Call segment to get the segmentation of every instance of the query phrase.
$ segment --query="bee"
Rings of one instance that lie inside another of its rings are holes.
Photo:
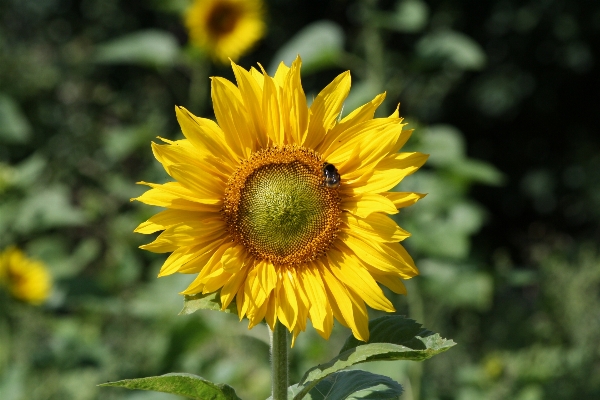
[[[336,188],[340,186],[341,178],[336,168],[333,164],[328,163],[324,163],[322,168],[323,176],[324,180],[323,185],[329,188]]]

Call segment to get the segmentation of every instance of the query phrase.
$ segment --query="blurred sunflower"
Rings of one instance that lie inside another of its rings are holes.
[[[23,252],[14,247],[10,247],[0,254],[0,285],[6,287],[10,294],[17,299],[31,304],[38,305],[44,302],[49,296],[52,284],[51,277],[45,265],[41,262],[27,258]]]
[[[250,329],[264,319],[272,329],[278,319],[292,332],[294,339],[305,330],[307,318],[320,335],[327,339],[331,332],[334,318],[351,329],[356,338],[366,341],[369,336],[366,304],[375,309],[391,312],[395,309],[377,283],[397,293],[406,293],[402,280],[419,274],[410,256],[398,242],[410,236],[387,215],[414,203],[425,195],[409,192],[388,192],[406,176],[416,171],[428,158],[422,153],[397,153],[413,132],[405,130],[397,109],[389,118],[373,118],[375,111],[385,98],[383,93],[338,121],[342,106],[350,88],[350,72],[340,74],[307,106],[300,79],[301,60],[297,58],[290,68],[281,63],[273,78],[253,68],[248,71],[232,63],[238,86],[220,77],[212,77],[212,99],[217,122],[195,116],[182,107],[176,107],[177,118],[186,139],[151,145],[154,155],[174,181],[163,184],[144,183],[152,188],[136,199],[144,203],[168,208],[136,227],[136,232],[148,234],[163,230],[154,242],[140,247],[155,252],[172,252],[162,267],[159,277],[178,272],[199,274],[182,294],[219,293],[224,310],[235,298],[239,318],[248,317]]]
[[[192,44],[207,51],[215,59],[226,64],[229,58],[236,60],[264,35],[265,29],[265,24],[263,20],[263,5],[262,0],[195,0],[186,13],[185,21]]]

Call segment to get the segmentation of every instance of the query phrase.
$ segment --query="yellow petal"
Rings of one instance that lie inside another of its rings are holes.
[[[381,195],[392,201],[394,205],[397,209],[407,207],[415,203],[426,196],[426,194],[417,193],[411,192],[386,192]]]
[[[167,172],[171,175],[170,166],[180,164],[188,165],[190,169],[210,174],[225,184],[229,176],[233,171],[230,167],[217,158],[209,154],[201,155],[187,140],[183,140],[166,145],[159,145],[155,143],[151,144],[153,153],[155,157],[163,166]]]
[[[162,185],[158,184],[149,183],[141,181],[137,183],[139,184],[146,185],[158,190],[185,200],[198,203],[203,203],[199,206],[203,207],[205,205],[214,205],[220,207],[222,200],[208,197],[203,197],[199,194],[194,192],[186,187],[182,186],[180,182],[168,182]]]
[[[225,139],[227,143],[238,156],[243,159],[247,159],[255,148],[256,143],[247,125],[249,117],[243,104],[237,87],[227,80],[223,78],[213,77],[211,83],[211,92],[215,116],[219,125],[225,134]]]
[[[264,85],[264,75],[255,68],[253,67],[250,68],[250,73],[257,83],[260,89],[262,90]]]
[[[216,157],[227,159],[233,162],[237,161],[238,157],[230,148],[227,144],[223,131],[215,122],[207,119],[197,117],[183,107],[177,106],[175,107],[177,119],[184,135],[199,151],[209,153]]]
[[[263,115],[261,107],[263,94],[261,88],[251,74],[243,68],[237,65],[232,60],[232,65],[233,69],[242,99],[248,114],[251,120],[244,122],[253,128],[250,133],[257,140],[260,147],[267,147],[267,137],[265,134],[265,127],[263,121]]]
[[[222,306],[221,310],[225,310],[234,299],[241,286],[242,288],[246,278],[246,272],[248,269],[248,265],[245,268],[237,272],[232,274],[227,282],[223,286],[220,293],[221,302]]]
[[[287,75],[289,74],[290,68],[286,66],[283,62],[280,62],[276,71],[273,78],[277,86],[283,88],[284,86]],[[265,76],[266,78],[266,73]]]
[[[213,205],[200,203],[184,199],[173,193],[164,191],[159,187],[162,185],[157,185],[157,187],[149,190],[137,198],[132,198],[131,201],[139,201],[145,204],[167,208],[194,211],[200,211],[219,212],[220,208],[218,204]]]
[[[412,153],[399,153],[388,157],[378,164],[372,175],[367,177],[362,181],[349,184],[354,193],[380,193],[388,191],[394,187],[405,177],[413,173],[423,165],[427,159],[428,155],[416,152]]]
[[[170,167],[171,176],[197,196],[203,199],[212,199],[214,202],[218,202],[223,196],[224,190],[224,185],[222,181],[215,179],[213,175],[207,172],[195,170],[184,164],[175,164]]]
[[[194,270],[199,271],[208,261],[216,249],[224,243],[225,239],[218,239],[198,246],[188,247],[180,247],[169,256],[161,268],[158,277],[170,275],[176,272],[189,273],[190,270]]]
[[[314,327],[318,331],[323,332],[329,335],[331,331],[326,332],[328,327],[326,325],[328,303],[326,294],[321,277],[317,275],[316,266],[312,263],[311,263],[300,270],[298,274],[300,286],[302,287],[305,294],[306,294],[309,306],[309,315]]]
[[[378,213],[372,213],[369,217],[365,218],[356,217],[347,213],[343,215],[342,220],[349,226],[346,230],[348,233],[358,238],[367,238],[379,242],[396,242],[401,241],[410,236],[410,233],[402,229],[390,218],[384,214]]]
[[[317,95],[310,107],[310,118],[306,140],[303,147],[312,148],[316,148],[319,143],[323,140],[327,132],[334,126],[343,104],[349,92],[351,84],[350,72],[346,71],[339,75]]]
[[[287,327],[289,331],[292,331],[297,322],[298,310],[298,302],[294,288],[289,276],[289,272],[285,270],[280,272],[279,279],[282,285],[277,287],[277,301],[276,305],[277,309],[277,318],[281,321],[283,325]]]
[[[226,272],[235,273],[242,269],[245,264],[245,261],[249,258],[243,245],[238,244],[226,250],[221,260],[223,268]]]
[[[338,236],[346,246],[347,246],[363,261],[384,273],[388,273],[397,274],[403,278],[408,279],[418,274],[413,261],[399,244],[395,243],[380,243],[363,238],[359,239],[349,234],[343,232]],[[338,242],[336,246],[344,250]],[[402,250],[398,250],[399,245]]]
[[[202,291],[203,294],[216,292],[218,290],[223,287],[232,275],[232,274],[224,271],[222,267],[219,268],[208,276],[203,279],[205,285]]]
[[[364,327],[359,315],[355,315],[355,303],[358,303],[347,288],[333,275],[328,266],[323,265],[320,271],[328,296],[329,302],[331,305],[333,313],[337,320],[343,325],[349,327],[352,331],[354,336],[363,341],[368,340],[368,324],[365,336]],[[358,307],[357,312],[360,312],[360,307]]]
[[[383,196],[379,194],[369,193],[364,193],[353,197],[349,196],[343,196],[341,204],[342,209],[348,211],[357,216],[364,218],[375,212],[382,212],[388,214],[396,214],[398,211],[394,204],[387,196]]]
[[[175,209],[176,210],[165,210],[156,214],[138,226],[133,232],[144,234],[150,234],[160,230],[164,230],[171,226],[190,221],[201,221],[212,218],[219,218],[220,214],[209,212],[183,211]]]
[[[340,174],[346,181],[355,179],[363,175],[365,170],[369,172],[391,152],[392,148],[397,141],[402,131],[402,123],[387,120],[389,123],[372,130],[364,130],[352,138],[344,142],[327,157],[327,161],[336,165]]]
[[[284,128],[287,140],[289,144],[295,144],[300,145],[305,141],[308,122],[308,108],[306,102],[306,97],[303,90],[300,77],[301,60],[298,56],[293,63],[289,72],[286,76],[283,89],[282,108],[286,111],[282,113],[284,122]]]
[[[268,261],[262,260],[257,262],[257,278],[265,294],[265,295],[269,296],[271,292],[275,289],[277,280],[277,273],[272,263]]]
[[[339,164],[348,160],[350,156],[357,147],[360,149],[368,145],[372,145],[372,143],[367,143],[367,139],[372,142],[375,138],[375,144],[379,144],[379,134],[386,133],[389,137],[389,133],[396,133],[396,130],[400,129],[398,120],[391,120],[382,118],[369,120],[350,127],[341,133],[328,149],[324,151],[323,156],[328,162],[335,164]]]
[[[326,153],[328,148],[335,142],[338,141],[341,134],[351,127],[358,125],[366,121],[372,120],[376,110],[386,97],[385,92],[375,97],[371,102],[367,103],[356,109],[342,119],[339,123],[334,126],[315,150],[322,154]]]
[[[276,308],[276,297],[275,293],[271,293],[269,297],[266,311],[265,316],[265,320],[268,325],[273,332],[277,320],[276,315],[277,317]]]
[[[387,287],[395,293],[400,294],[406,295],[407,291],[402,281],[399,277],[393,275],[379,274],[371,273],[374,279],[378,282]]]
[[[279,146],[285,144],[285,136],[283,123],[284,119],[281,113],[281,105],[279,97],[279,90],[276,86],[274,80],[265,73],[264,80],[264,85],[262,103],[263,115],[266,134],[274,144]]]
[[[391,302],[385,296],[375,280],[363,266],[361,261],[354,256],[346,255],[332,248],[328,253],[330,269],[335,276],[357,295],[361,298],[372,308],[388,312],[394,312],[395,310]]]

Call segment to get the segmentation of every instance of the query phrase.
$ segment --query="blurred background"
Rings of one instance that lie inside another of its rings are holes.
[[[407,282],[409,296],[389,295],[398,310],[459,345],[424,363],[380,363],[368,368],[403,383],[405,400],[550,399],[600,399],[600,139],[596,114],[600,99],[600,5],[597,1],[537,0],[268,0],[263,4],[266,34],[237,60],[245,69],[260,63],[271,73],[281,60],[289,64],[298,52],[303,58],[303,85],[309,101],[338,74],[350,68],[354,82],[344,115],[384,91],[388,93],[379,115],[386,116],[401,102],[401,113],[416,131],[405,149],[432,154],[424,169],[404,180],[396,190],[426,192],[429,196],[397,216],[398,223],[414,235],[405,241],[422,274]],[[242,399],[268,398],[270,390],[268,335],[264,324],[250,331],[232,315],[206,311],[178,317],[183,301],[178,294],[194,276],[178,275],[155,279],[165,256],[136,248],[151,240],[131,231],[157,209],[128,201],[146,190],[135,181],[165,182],[169,179],[152,155],[149,142],[157,137],[181,138],[173,105],[183,105],[198,115],[213,119],[208,76],[216,75],[234,79],[231,68],[191,42],[184,20],[191,0],[0,0],[0,251],[20,251],[40,269],[49,286],[18,293],[10,281],[20,271],[0,274],[0,392],[1,400],[100,399],[167,400],[178,396],[95,387],[101,382],[184,371],[233,386]],[[329,343],[308,329],[291,352],[291,382],[297,382],[306,369],[335,355],[350,332],[337,325]]]

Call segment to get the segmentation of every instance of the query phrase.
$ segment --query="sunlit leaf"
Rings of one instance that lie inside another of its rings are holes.
[[[427,5],[424,1],[416,0],[404,0],[396,2],[395,12],[386,21],[386,28],[393,29],[402,32],[417,32],[423,29],[427,24],[429,17],[429,9]]]
[[[445,30],[432,33],[425,36],[418,42],[416,48],[417,52],[421,57],[441,62],[447,61],[456,67],[466,70],[478,70],[485,66],[486,60],[486,55],[480,45],[468,36],[461,33],[449,30]]]
[[[169,66],[175,63],[180,53],[180,49],[176,39],[173,35],[168,32],[159,30],[149,29],[150,30],[139,31],[113,40],[109,42],[98,45],[96,52],[95,61],[99,63],[108,64],[134,64],[154,66]]]
[[[286,44],[279,49],[272,59],[273,60],[269,67],[270,74],[272,75],[282,60],[289,67],[298,54],[302,57],[302,73],[308,73],[335,64],[343,49],[345,37],[342,28],[337,24],[331,21],[317,21],[307,26],[290,39]]]
[[[171,373],[165,375],[134,379],[130,379],[106,383],[98,386],[108,386],[139,390],[147,390],[175,394],[198,400],[204,400],[208,399],[219,400],[240,400],[233,388],[225,384],[216,384],[195,375],[183,373]]]
[[[21,143],[27,141],[31,135],[31,127],[27,119],[16,102],[12,98],[0,93],[0,140],[7,142],[16,142]]]
[[[189,295],[184,296],[184,306],[179,315],[187,315],[203,309],[221,311],[220,292],[212,292],[214,293]],[[237,310],[235,301],[231,301],[233,302],[223,311],[227,313],[232,313],[237,314]]]

